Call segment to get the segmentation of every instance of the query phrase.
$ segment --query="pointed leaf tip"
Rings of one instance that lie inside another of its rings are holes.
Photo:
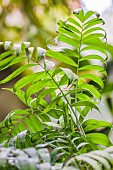
[[[73,12],[73,14],[79,14],[82,9],[83,8],[77,8],[79,9],[75,9]]]

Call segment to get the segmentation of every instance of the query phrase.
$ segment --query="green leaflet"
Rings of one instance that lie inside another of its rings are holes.
[[[82,125],[86,133],[87,132],[88,132],[96,129],[102,127],[107,128],[105,127],[111,128],[112,127],[111,123],[104,121],[92,119],[88,119],[90,120],[86,120]]]
[[[73,56],[73,60],[75,58],[79,58],[79,56],[76,52],[76,50],[66,49],[61,53],[67,56],[68,57],[72,58]]]
[[[81,49],[81,52],[89,50],[92,50],[90,51],[94,50],[98,51],[105,55],[107,58],[107,54],[105,50],[100,46],[93,45],[89,45],[84,47]]]
[[[45,87],[45,84],[49,83],[47,82],[51,80],[52,79],[44,79],[46,80],[42,80],[35,83],[30,86],[25,93],[25,98],[28,99],[32,94],[37,93]]]
[[[95,18],[85,23],[84,26],[83,30],[85,30],[94,26],[95,26],[99,24],[103,24],[103,20],[101,19],[95,19]]]
[[[85,94],[81,93],[79,93],[78,92],[77,97],[80,101],[91,101],[90,97]]]
[[[104,88],[104,84],[101,78],[93,74],[85,74],[83,75],[82,75],[78,78],[83,79],[81,78],[85,79],[89,79],[95,82],[103,89]]]
[[[3,68],[5,67],[10,63],[16,58],[16,56],[12,56],[10,57],[3,59],[5,60],[0,61],[0,71],[5,69]]]
[[[34,82],[32,81],[37,81],[41,79],[43,75],[44,77],[45,73],[46,72],[41,71],[43,72],[34,73],[36,74],[33,73],[30,75],[24,77],[18,80],[15,84],[13,88],[14,91],[16,91],[24,87],[30,83]]]
[[[36,128],[36,131],[39,131],[43,129],[42,124],[39,118],[37,118],[39,117],[33,114],[31,114],[29,115],[29,119],[32,123],[32,126]],[[27,120],[26,121],[27,123]],[[28,125],[29,125],[29,124],[28,123]]]
[[[82,25],[82,23],[78,22],[72,18],[68,18],[67,22],[71,22],[70,23],[75,25],[73,26],[78,26],[81,31]]]
[[[80,37],[76,34],[70,30],[69,30],[59,27],[58,32],[63,35],[66,35],[71,38],[75,40],[80,40]]]
[[[73,60],[68,57],[64,55],[59,52],[48,50],[46,53],[47,56],[50,57],[54,58],[67,64],[77,67],[77,65]]]
[[[33,81],[36,76],[35,74],[30,74],[32,75],[29,75],[20,79],[20,80],[16,82],[13,88],[14,91],[16,91],[22,88]]]
[[[108,127],[112,128],[110,127],[112,127],[111,123],[101,120],[92,119],[88,119],[90,120],[87,120],[82,124],[83,126],[84,127],[88,125],[94,124],[95,125],[100,125],[101,128],[102,126],[105,127],[103,126]]]
[[[80,112],[81,116],[80,118],[80,122],[83,122],[84,118],[89,112],[91,109],[91,107],[85,106],[87,107],[83,107],[85,108]]]
[[[103,66],[95,65],[87,65],[85,66],[84,66],[78,69],[81,71],[84,70],[94,70],[98,71],[98,74],[99,72],[104,74],[106,77],[107,75],[105,68],[101,67]]]
[[[79,44],[77,40],[74,40],[65,35],[62,35],[62,34],[58,36],[58,40],[62,42],[66,43],[74,47],[78,48],[79,46]]]
[[[66,74],[64,74],[61,78],[58,85],[60,86],[65,85],[67,85],[68,81],[69,82],[68,78]]]
[[[85,21],[91,17],[93,14],[94,16],[94,12],[93,11],[89,11],[85,14],[84,19]]]
[[[2,69],[3,70],[18,63],[22,61],[26,60],[26,57],[19,57],[17,58],[18,57],[14,58],[14,60],[10,62],[10,63],[6,65],[7,66]]]
[[[90,94],[91,94],[96,98],[100,100],[101,99],[101,95],[99,91],[92,85],[87,84],[83,84],[79,86],[80,88],[90,92]]]
[[[105,35],[101,33],[94,33],[96,34],[91,34],[86,36],[82,38],[82,43],[86,43],[90,41],[93,41],[95,38],[95,41],[99,39],[104,39],[105,37]]]
[[[63,71],[58,67],[59,68],[56,68],[53,72],[52,77],[54,77],[59,73]]]
[[[93,34],[98,31],[104,32],[105,35],[105,31],[100,27],[93,27],[95,28],[91,28],[89,29],[84,31],[83,36],[83,37],[86,36],[84,37],[88,36],[88,35],[93,33]]]
[[[58,102],[59,101],[61,97],[60,96],[56,98],[52,101],[51,102],[44,110],[43,113],[47,113],[48,112],[55,107]]]
[[[93,108],[99,111],[100,112],[98,107],[92,102],[88,101],[80,101],[78,102],[73,104],[73,106],[76,106],[74,107],[79,106],[85,106]]]
[[[26,101],[25,92],[22,90],[17,90],[16,92],[12,92],[17,95],[17,96],[25,105],[30,106],[30,103],[32,99],[30,96]]]
[[[98,60],[104,63],[105,65],[106,63],[105,58],[104,60],[101,56],[93,54],[92,55],[88,55],[81,58],[79,61],[90,60]]]
[[[112,145],[111,144],[111,143],[109,139],[105,134],[99,133],[90,133],[86,135],[89,139],[90,137],[90,140],[94,143],[99,145],[99,144],[107,147]],[[95,139],[96,139],[96,140],[95,141]]]
[[[48,88],[50,89],[45,89],[38,95],[37,99],[37,103],[43,98],[47,96],[49,96],[50,98],[51,93],[55,91],[57,89],[55,88]]]
[[[78,35],[82,34],[81,33],[80,29],[77,28],[73,26],[68,23],[67,24],[67,28],[72,31]]]
[[[80,31],[76,28],[71,25],[64,22],[60,20],[59,20],[58,24],[61,28],[65,28],[66,30],[75,32],[76,33],[80,33]]]
[[[35,64],[30,64],[22,66],[16,70],[7,77],[1,81],[0,80],[0,84],[3,84],[11,80],[20,74],[27,69],[31,67],[37,65]]]
[[[95,17],[85,22],[84,25],[85,26],[92,23],[96,23],[94,22],[97,21],[103,20],[102,19]]]
[[[75,14],[75,19],[79,22],[83,22],[84,20],[84,11],[83,10],[79,8],[80,9],[75,9],[73,12],[74,16]]]
[[[14,50],[10,50],[10,51],[5,52],[1,54],[0,55],[0,60],[1,60],[10,55],[13,54]]]

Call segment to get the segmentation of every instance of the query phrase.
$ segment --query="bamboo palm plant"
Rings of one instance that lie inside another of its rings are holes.
[[[83,10],[74,11],[74,18],[69,18],[65,21],[58,21],[58,35],[54,41],[56,45],[52,45],[48,44],[48,50],[38,47],[34,50],[27,41],[20,44],[12,44],[8,42],[0,43],[7,50],[0,55],[0,71],[4,70],[20,62],[24,63],[4,79],[0,81],[0,85],[6,83],[25,71],[30,68],[40,66],[43,70],[35,73],[32,72],[28,75],[23,77],[16,82],[12,88],[3,88],[15,94],[28,108],[24,110],[12,110],[0,124],[0,135],[1,149],[0,166],[6,169],[14,168],[15,169],[28,169],[38,169],[42,170],[47,169],[62,169],[66,170],[81,169],[109,169],[113,167],[112,150],[113,150],[111,142],[107,135],[97,129],[106,128],[111,129],[112,125],[108,122],[100,120],[92,119],[87,118],[88,113],[95,109],[100,114],[98,104],[101,100],[101,94],[104,87],[104,82],[107,76],[106,69],[107,52],[104,48],[106,41],[106,33],[100,25],[105,23],[100,17],[99,14],[89,11],[85,14]],[[64,67],[55,67],[55,63],[53,59],[62,62]],[[40,59],[44,61],[42,65]],[[95,60],[98,64],[93,64]],[[44,156],[44,153],[47,157],[47,160]],[[10,154],[12,158],[8,158]]]

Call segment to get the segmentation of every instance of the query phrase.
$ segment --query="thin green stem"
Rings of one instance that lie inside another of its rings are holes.
[[[84,135],[85,135],[82,129],[82,127],[79,122],[78,118],[75,112],[74,111],[74,110],[67,98],[60,87],[51,75],[48,73],[48,74],[52,79],[57,86],[63,96],[67,103],[71,112],[72,113],[74,114],[71,114],[73,120],[81,134],[81,135],[85,137]],[[76,124],[75,122],[76,120]]]
[[[82,26],[82,27],[80,39],[80,44],[78,50],[78,57],[79,55],[78,60],[77,66],[78,64],[77,70],[76,72],[78,73],[76,73],[78,77],[79,75],[78,76],[79,72],[79,67],[80,61],[79,63],[80,55],[81,43],[82,39],[83,25]],[[85,136],[86,136],[84,131],[79,121],[78,119],[79,124],[80,124],[81,130],[84,135]],[[75,96],[75,103],[77,103],[77,95],[78,95],[77,91],[76,91]],[[78,80],[76,83],[76,89],[78,88]],[[75,112],[77,112],[76,106],[75,108]]]
[[[66,101],[68,105],[69,109],[71,113],[72,114],[70,114],[72,118],[80,133],[83,137],[85,137],[85,133],[80,123],[79,122],[78,118],[76,114],[76,113],[73,108],[69,102],[67,98],[60,87],[54,79],[49,72],[47,72],[41,64],[34,59],[32,59],[36,62],[44,69],[54,82],[60,91],[62,95]]]

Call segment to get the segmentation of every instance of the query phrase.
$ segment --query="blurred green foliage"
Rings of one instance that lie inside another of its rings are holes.
[[[14,0],[1,0],[0,5],[0,41],[10,41],[15,42],[30,41],[33,46],[37,46],[46,47],[46,40],[51,39],[48,41],[50,41],[56,36],[55,34],[55,30],[57,26],[57,23],[59,19],[65,19],[70,15],[72,10],[79,7],[81,3],[77,0],[18,0],[20,1]]]

